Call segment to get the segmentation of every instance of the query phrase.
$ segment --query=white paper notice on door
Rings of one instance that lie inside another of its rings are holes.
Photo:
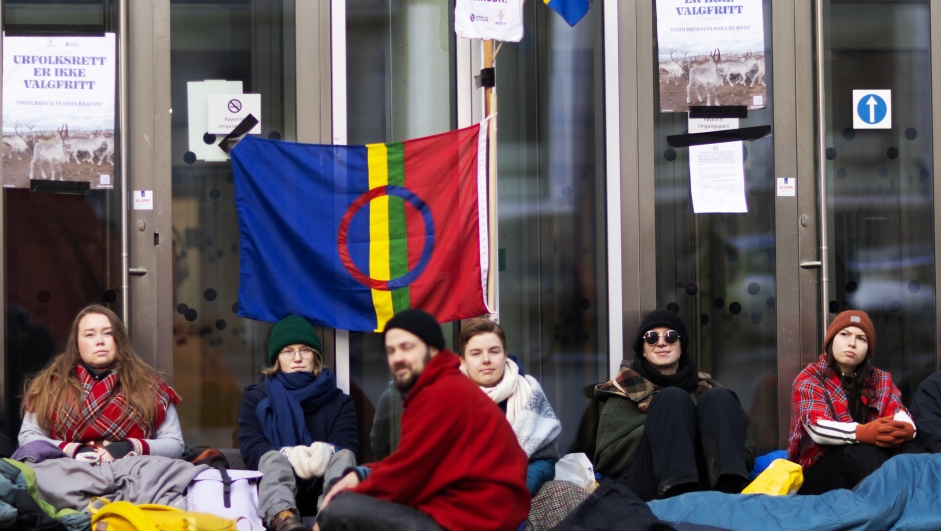
[[[694,213],[747,213],[743,152],[743,141],[689,147],[690,183]]]

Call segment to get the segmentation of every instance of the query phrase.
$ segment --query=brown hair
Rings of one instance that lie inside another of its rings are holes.
[[[477,318],[468,319],[462,327],[459,336],[459,355],[462,359],[465,355],[464,351],[469,340],[475,336],[486,333],[494,333],[500,340],[505,352],[506,349],[506,342],[504,330],[497,324],[485,318]]]
[[[323,358],[322,353],[312,347],[308,347],[314,350],[315,355],[314,358],[314,364],[312,372],[315,376],[319,376],[323,369]],[[281,371],[279,357],[276,357],[273,365],[263,368],[261,372],[266,376],[273,376]]]
[[[81,309],[72,323],[64,351],[57,355],[37,374],[26,381],[24,399],[20,410],[23,415],[28,412],[34,413],[39,426],[48,432],[52,415],[54,411],[72,410],[76,415],[82,391],[75,368],[82,362],[78,346],[79,323],[89,314],[101,314],[109,319],[117,353],[112,367],[118,373],[118,384],[123,390],[129,405],[139,414],[141,419],[150,424],[154,422],[160,409],[156,398],[161,382],[160,375],[143,361],[133,350],[126,328],[115,313],[104,306],[94,304]]]

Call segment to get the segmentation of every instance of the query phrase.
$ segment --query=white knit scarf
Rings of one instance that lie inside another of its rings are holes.
[[[517,416],[529,400],[532,394],[532,387],[523,376],[519,376],[519,369],[515,362],[507,358],[502,379],[495,387],[478,387],[497,404],[507,400],[506,416],[509,423],[513,424]],[[467,371],[462,363],[460,370],[466,375]]]

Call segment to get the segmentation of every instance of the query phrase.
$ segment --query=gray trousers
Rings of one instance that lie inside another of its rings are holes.
[[[259,461],[258,470],[263,473],[259,486],[259,516],[266,522],[280,512],[287,509],[297,510],[296,495],[297,489],[295,476],[290,462],[278,450],[272,450],[264,454]],[[351,451],[344,449],[335,453],[328,463],[324,476],[324,486],[329,485],[332,480],[339,478],[344,470],[356,465],[355,455]]]
[[[366,495],[350,492],[343,492],[334,497],[328,507],[319,513],[316,520],[322,531],[445,531],[429,515],[407,506],[382,500]]]

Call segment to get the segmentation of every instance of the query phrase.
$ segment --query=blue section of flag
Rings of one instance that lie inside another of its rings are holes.
[[[589,8],[589,4],[588,0],[549,0],[546,5],[557,12],[572,27],[581,20],[587,13]]]
[[[275,322],[291,314],[301,315],[313,323],[331,327],[358,330],[374,330],[378,325],[370,289],[355,280],[340,261],[338,239],[340,222],[352,202],[368,190],[368,170],[365,146],[337,146],[300,144],[245,137],[231,153],[234,173],[240,234],[239,316],[265,321]],[[369,263],[368,207],[354,217],[349,234],[351,258],[362,267]]]

